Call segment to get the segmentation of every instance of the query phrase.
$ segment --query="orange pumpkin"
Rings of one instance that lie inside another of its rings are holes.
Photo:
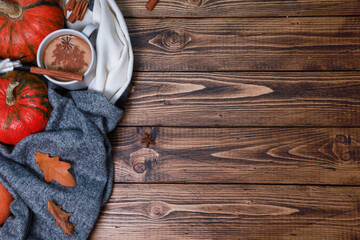
[[[43,131],[47,124],[52,108],[51,108],[47,93],[48,87],[36,76],[28,72],[14,71],[0,76],[0,142],[14,145],[27,136],[31,134]]]
[[[42,40],[50,33],[64,27],[64,15],[60,3],[61,0],[0,0],[0,57],[4,58],[17,59],[21,58],[21,62],[29,62],[35,60],[38,48]]]

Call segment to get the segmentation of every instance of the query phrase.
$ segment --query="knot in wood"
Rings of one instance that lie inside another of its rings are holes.
[[[183,32],[179,32],[170,30],[166,32],[165,32],[162,37],[162,43],[165,48],[172,51],[176,51],[184,48],[187,43],[191,40],[190,36]]]
[[[343,144],[350,144],[351,142],[350,138],[351,140],[351,138],[344,135],[338,134],[340,135],[336,135],[335,138],[335,142]]]
[[[141,173],[145,172],[146,168],[146,164],[143,162],[137,162],[139,163],[135,163],[135,166],[134,164],[133,168],[136,173]]]
[[[350,151],[349,152],[345,152],[340,154],[340,159],[343,161],[348,161],[353,160],[355,153],[356,152]]]
[[[200,7],[202,4],[202,0],[189,0],[189,3],[192,5]]]
[[[186,45],[192,40],[191,36],[187,33],[180,31],[169,30],[165,30],[151,39],[149,41],[150,44],[162,49],[166,51],[175,52],[179,51],[185,48]]]
[[[165,203],[161,202],[150,202],[146,207],[146,211],[149,217],[154,219],[158,219],[163,217],[167,215],[170,209]]]
[[[134,170],[136,173],[141,174],[149,170],[155,165],[158,158],[159,158],[159,154],[155,151],[151,149],[146,148],[142,148],[142,149],[130,154],[130,162],[129,160],[130,165]]]

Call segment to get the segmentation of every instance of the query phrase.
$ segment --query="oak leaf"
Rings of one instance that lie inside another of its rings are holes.
[[[56,226],[59,226],[60,224],[65,236],[65,234],[74,235],[73,229],[75,225],[75,224],[70,223],[68,220],[69,216],[73,214],[72,213],[68,213],[64,211],[61,208],[63,207],[55,205],[50,199],[48,202],[48,209],[51,213],[54,218],[55,218],[56,222]]]
[[[74,178],[68,170],[71,166],[68,162],[60,161],[60,158],[56,156],[57,157],[50,157],[49,154],[45,154],[40,152],[33,151],[37,154],[35,154],[35,159],[38,164],[38,168],[44,172],[44,177],[46,182],[50,182],[54,180],[58,182],[60,184],[64,186],[70,187],[74,187],[78,185],[77,184]]]

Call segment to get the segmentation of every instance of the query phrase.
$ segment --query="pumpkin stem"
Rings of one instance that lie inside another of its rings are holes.
[[[14,96],[13,92],[16,87],[21,83],[19,82],[11,82],[8,86],[6,92],[6,104],[9,106],[13,106],[16,102],[16,98]]]
[[[22,15],[23,9],[21,5],[17,3],[8,2],[7,0],[0,0],[0,13],[6,14],[7,15],[11,18],[16,19],[20,17]]]

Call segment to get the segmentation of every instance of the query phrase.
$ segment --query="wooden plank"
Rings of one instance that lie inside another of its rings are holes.
[[[134,72],[132,93],[126,106],[125,116],[120,124],[124,126],[270,126],[360,126],[360,106],[359,102],[360,78],[358,72],[303,72],[299,73],[283,72],[258,73],[232,72],[228,73],[220,72],[215,73],[157,72]]]
[[[360,70],[360,17],[306,17],[304,18],[265,18],[243,19],[238,18],[198,19],[149,19],[135,18],[127,19],[135,56],[134,69],[139,71],[264,71],[347,70]]]
[[[113,194],[100,216],[90,239],[100,240],[105,239],[244,239],[356,239],[360,236],[360,217],[359,213],[360,195],[360,187],[321,187],[305,186],[213,185],[131,185],[115,185]]]
[[[360,185],[360,128],[354,128],[139,128],[130,127],[126,128],[117,128],[110,136],[115,164],[115,182],[150,182],[163,183],[170,182],[185,183],[250,183],[273,184],[325,184],[348,185]],[[141,141],[145,131],[155,137],[156,145],[150,145],[148,149]]]
[[[271,1],[265,0],[184,0],[162,0],[152,12],[145,10],[145,1],[121,0],[116,1],[125,17],[131,17],[264,17],[287,16],[325,16],[348,15],[359,15],[360,2],[356,0],[318,0],[314,1],[304,0],[275,0]]]

